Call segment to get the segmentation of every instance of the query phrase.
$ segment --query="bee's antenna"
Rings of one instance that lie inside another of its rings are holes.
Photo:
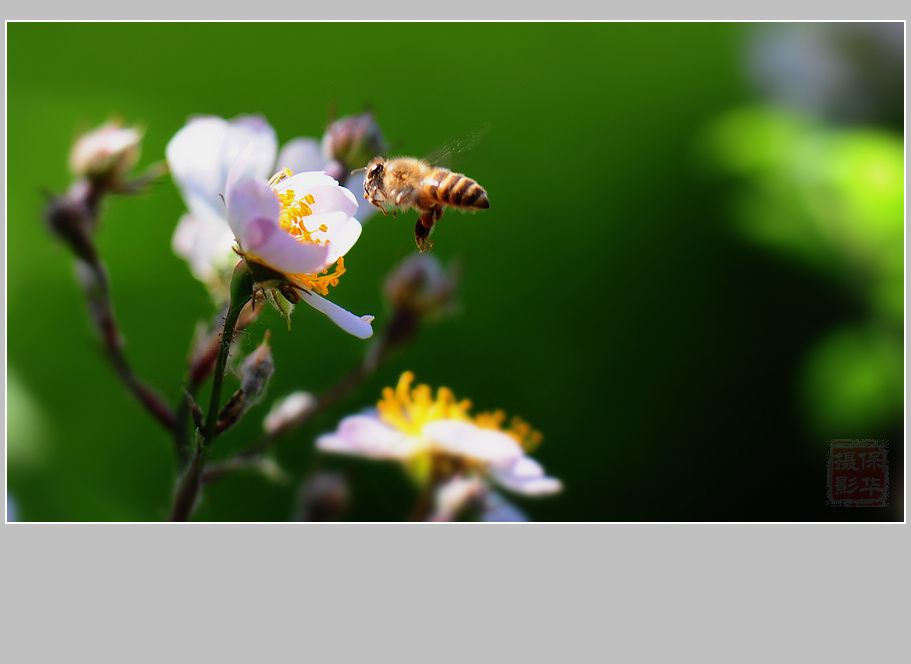
[[[366,171],[366,166],[350,171],[350,175],[353,175],[363,171]]]

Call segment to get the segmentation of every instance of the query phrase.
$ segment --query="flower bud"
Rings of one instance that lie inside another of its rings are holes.
[[[346,174],[354,168],[366,165],[372,158],[387,151],[387,147],[375,118],[369,110],[359,115],[343,117],[331,123],[323,137],[321,146],[324,158],[328,163],[326,170],[330,173],[336,170],[342,174]]]
[[[300,508],[298,516],[298,521],[313,522],[339,521],[348,508],[350,493],[347,481],[343,475],[336,473],[323,472],[312,477],[302,486],[300,494]]]
[[[241,386],[231,397],[219,413],[218,424],[218,432],[222,433],[238,422],[247,411],[258,403],[264,395],[269,382],[274,372],[274,362],[268,342],[269,334],[268,331],[261,345],[243,361],[241,369]]]
[[[291,394],[281,400],[276,402],[272,409],[265,419],[263,426],[266,433],[273,436],[277,436],[287,431],[297,425],[305,419],[316,405],[316,400],[309,392],[299,391]]]
[[[271,349],[268,343],[270,335],[268,331],[259,347],[243,360],[242,369],[241,388],[246,396],[248,407],[257,403],[264,395],[270,379],[274,373],[274,361],[271,354]]]
[[[125,176],[135,165],[139,158],[141,133],[138,129],[122,127],[118,121],[111,121],[82,135],[76,142],[70,154],[70,168],[75,175],[103,185],[110,190],[117,191],[126,189]]]
[[[385,281],[385,292],[394,310],[404,310],[416,315],[426,317],[442,314],[452,309],[454,296],[458,280],[458,276],[456,270],[444,271],[439,260],[427,253],[412,254],[398,265]]]

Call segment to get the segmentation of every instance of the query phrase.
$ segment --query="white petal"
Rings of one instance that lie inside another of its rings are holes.
[[[532,496],[537,496],[553,494],[562,490],[562,484],[559,480],[545,476],[543,469],[539,463],[528,457],[523,457],[511,463],[492,463],[488,465],[487,472],[494,481],[501,486],[516,493]]]
[[[274,186],[276,191],[281,192],[290,189],[294,191],[295,199],[299,200],[309,193],[315,200],[310,206],[314,215],[332,211],[343,211],[352,217],[357,210],[357,201],[355,197],[348,189],[341,187],[335,179],[321,171],[309,171],[298,173],[281,181]]]
[[[316,442],[317,448],[323,451],[365,456],[373,458],[406,459],[421,450],[422,444],[420,440],[407,435],[380,421],[375,413],[348,416],[341,421],[336,432],[320,436]]]
[[[499,431],[481,428],[470,422],[458,420],[437,420],[426,423],[422,429],[422,435],[433,441],[436,446],[450,453],[488,462],[507,462],[520,458],[523,454],[521,446],[511,437]]]
[[[340,213],[331,215],[321,215],[319,222],[326,223],[328,230],[325,236],[330,239],[327,263],[333,263],[340,257],[345,255],[358,240],[363,228],[356,218]]]
[[[356,199],[352,193],[347,189],[338,185],[336,181],[332,180],[330,185],[310,185],[305,191],[313,195],[315,202],[310,206],[314,215],[332,211],[342,211],[348,216],[354,216],[358,208]],[[296,196],[301,197],[301,193],[296,191]]]
[[[233,248],[235,241],[234,234],[224,219],[207,214],[197,215],[187,214],[182,216],[172,237],[172,247],[174,252],[188,262],[195,277],[205,283],[211,283],[223,276],[230,276],[230,271],[239,259]]]
[[[434,495],[434,501],[435,509],[430,521],[453,521],[471,500],[483,494],[484,488],[480,480],[476,477],[466,477],[457,476],[438,487]]]
[[[280,180],[274,185],[275,191],[282,192],[289,189],[294,190],[297,198],[303,197],[305,193],[314,188],[326,186],[331,187],[337,186],[337,182],[323,171],[306,171],[295,173],[291,176]]]
[[[281,148],[276,163],[276,170],[287,168],[294,173],[306,171],[323,171],[325,167],[325,161],[322,156],[319,142],[313,138],[294,138]]]
[[[360,317],[355,315],[326,299],[310,291],[304,290],[302,294],[302,300],[327,316],[338,326],[350,334],[359,338],[364,339],[371,337],[373,333],[371,324],[375,317],[369,315]]]
[[[242,116],[229,121],[213,116],[194,117],[171,139],[165,151],[172,175],[190,211],[195,214],[209,214],[224,217],[224,205],[219,195],[225,193],[228,172],[248,144],[253,146],[243,167],[243,172],[247,178],[265,179],[271,174],[277,149],[276,133],[261,116]]]

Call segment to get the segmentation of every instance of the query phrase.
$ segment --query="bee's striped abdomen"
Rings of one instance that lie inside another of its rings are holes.
[[[461,174],[442,169],[438,169],[426,178],[424,183],[432,197],[445,205],[460,208],[466,208],[485,209],[489,208],[489,202],[486,191],[474,180]]]

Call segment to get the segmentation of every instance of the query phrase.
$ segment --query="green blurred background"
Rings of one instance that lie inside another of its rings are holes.
[[[341,116],[372,108],[387,140],[403,153],[427,155],[457,133],[490,124],[484,139],[456,164],[487,188],[492,209],[474,215],[446,214],[434,234],[436,258],[464,265],[459,314],[424,328],[413,346],[395,355],[349,397],[274,447],[286,482],[241,472],[209,488],[195,518],[203,520],[287,520],[295,513],[300,478],[315,468],[346,468],[353,480],[352,520],[399,520],[412,499],[402,473],[391,465],[320,457],[312,441],[345,415],[369,405],[407,368],[431,386],[446,385],[482,410],[498,408],[525,418],[545,435],[535,457],[566,486],[559,497],[514,500],[534,521],[763,521],[903,520],[903,24],[335,23],[12,23],[7,25],[7,465],[8,490],[21,520],[156,521],[167,517],[174,477],[171,441],[123,390],[98,349],[67,250],[49,235],[42,221],[43,191],[62,193],[70,183],[67,155],[75,136],[115,115],[146,128],[140,167],[162,160],[166,143],[190,115],[263,113],[281,140],[323,134],[332,107]],[[184,206],[168,176],[143,195],[109,200],[97,241],[110,273],[115,307],[136,373],[176,403],[194,327],[214,314],[207,294],[169,244]],[[276,370],[267,402],[219,442],[218,455],[236,451],[256,436],[271,399],[297,389],[323,391],[357,362],[368,347],[305,307],[295,312],[291,334],[271,311],[246,333],[248,350],[271,328]],[[349,271],[331,298],[351,311],[389,319],[380,288],[388,270],[415,250],[412,214],[372,218],[346,260]],[[826,503],[829,440],[869,438],[889,440],[890,508],[838,509]]]

